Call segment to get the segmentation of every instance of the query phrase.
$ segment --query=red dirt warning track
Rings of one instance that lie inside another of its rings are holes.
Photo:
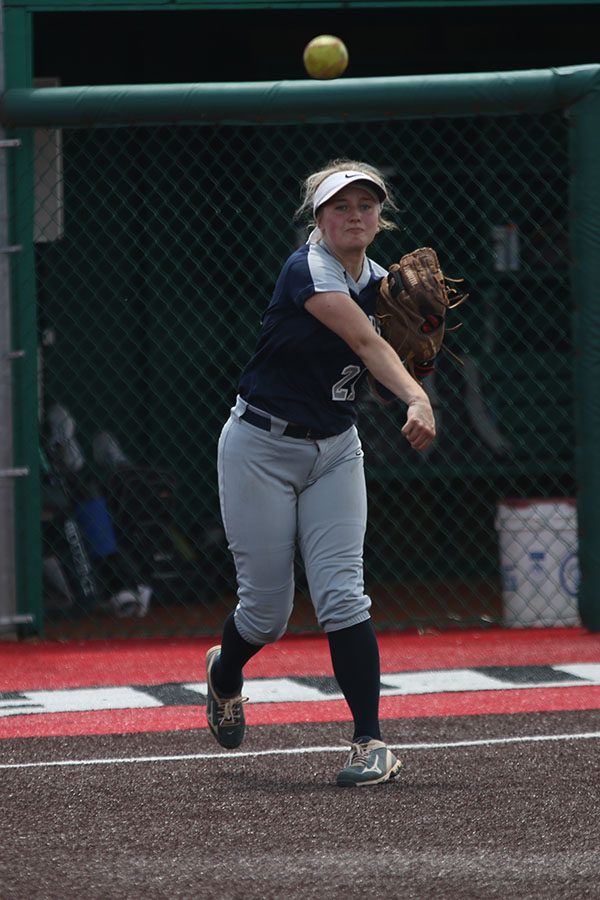
[[[24,691],[50,691],[107,686],[183,684],[204,681],[204,655],[213,641],[207,638],[169,639],[20,643],[0,643],[0,691],[6,693]],[[380,634],[382,679],[386,673],[450,670],[472,667],[498,667],[600,663],[600,636],[581,629],[519,630],[494,630],[423,634]],[[577,686],[551,687],[524,687],[517,690],[456,691],[381,697],[381,719],[600,709],[600,686],[583,683]],[[154,707],[12,715],[6,710],[0,720],[0,738],[134,733],[205,729],[204,709],[198,705]],[[325,636],[287,636],[277,644],[266,648],[246,666],[247,679],[283,678],[297,676],[331,676],[331,665]],[[259,725],[345,721],[349,717],[345,703],[337,698],[304,702],[251,703],[245,707],[248,725]]]

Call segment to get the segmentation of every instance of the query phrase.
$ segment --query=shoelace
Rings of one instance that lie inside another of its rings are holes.
[[[217,705],[219,726],[234,726],[240,723],[241,710],[242,704],[248,701],[248,697],[238,696],[239,697],[230,698],[218,701]]]
[[[360,765],[364,764],[366,765],[368,757],[372,749],[369,743],[352,743],[351,741],[350,746],[351,748],[348,763],[348,765]]]

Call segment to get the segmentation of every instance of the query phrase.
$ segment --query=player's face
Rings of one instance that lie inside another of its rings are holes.
[[[318,211],[317,222],[327,243],[332,250],[347,251],[365,250],[377,235],[381,205],[372,193],[359,186],[352,185],[341,190]]]

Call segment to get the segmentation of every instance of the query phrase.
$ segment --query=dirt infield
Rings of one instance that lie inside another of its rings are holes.
[[[481,898],[567,900],[600,897],[600,857],[598,853],[598,811],[600,712],[588,711],[392,720],[384,723],[389,744],[403,745],[404,776],[395,784],[365,789],[339,789],[332,782],[344,759],[347,727],[339,723],[251,727],[240,754],[221,751],[205,730],[144,734],[4,740],[0,745],[0,810],[1,821],[0,898],[85,898],[89,900],[148,898],[356,898],[383,896],[421,900]]]
[[[339,789],[334,780],[347,755],[348,708],[336,697],[325,638],[291,638],[261,652],[247,669],[249,732],[240,751],[226,752],[217,746],[206,728],[201,680],[208,639],[0,644],[0,900],[214,900],[294,900],[388,897],[404,900],[583,900],[600,897],[600,855],[598,851],[598,797],[600,781],[600,637],[579,629],[506,633],[500,630],[418,635],[380,635],[382,662],[382,718],[384,737],[405,763],[399,782],[372,788]]]

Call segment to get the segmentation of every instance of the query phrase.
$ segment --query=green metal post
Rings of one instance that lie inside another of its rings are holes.
[[[20,627],[22,632],[32,631],[43,637],[42,561],[41,542],[41,507],[39,465],[38,388],[37,360],[38,346],[33,235],[34,197],[34,169],[33,132],[29,129],[8,132],[8,136],[19,139],[22,145],[10,155],[8,174],[11,243],[22,247],[12,260],[12,308],[13,347],[24,355],[13,363],[14,433],[14,456],[16,464],[29,470],[29,475],[18,479],[15,488],[16,522],[16,557],[17,606],[19,614],[32,616],[33,624]],[[30,87],[32,78],[32,17],[29,11],[7,7],[4,12],[5,32],[5,68],[7,89],[14,87]]]
[[[574,293],[575,411],[577,440],[576,461],[578,488],[578,511],[579,557],[581,572],[579,607],[582,623],[592,631],[600,631],[600,322],[600,85],[572,107],[572,139],[571,156],[573,171],[571,187],[571,222],[572,288]]]

